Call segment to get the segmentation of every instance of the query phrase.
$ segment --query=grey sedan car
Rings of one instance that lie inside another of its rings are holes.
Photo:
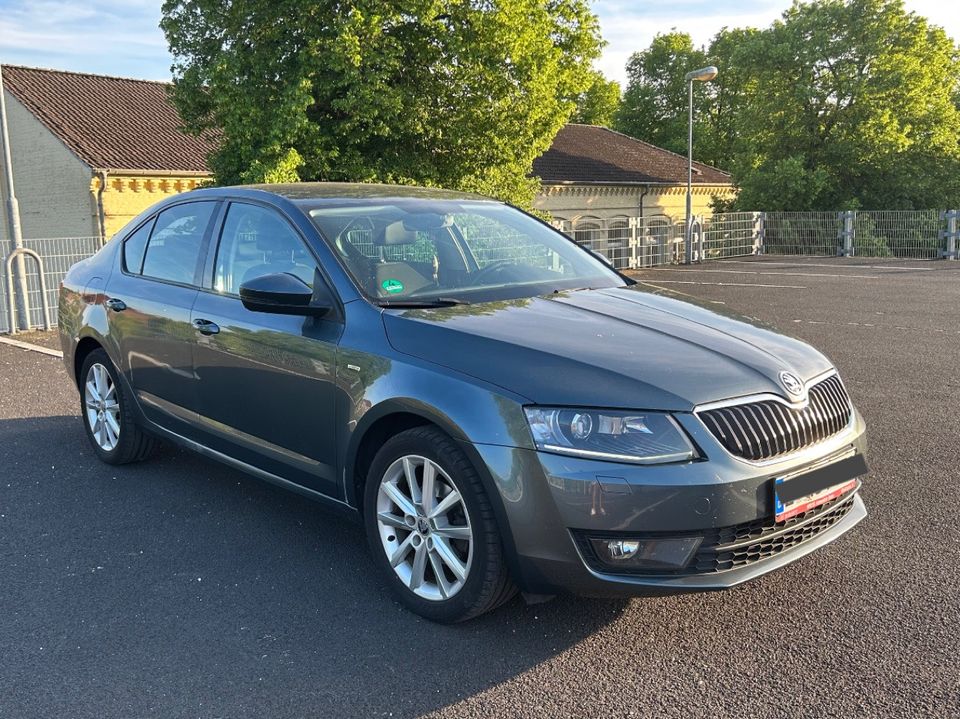
[[[635,283],[545,223],[510,206],[466,193],[377,185],[303,184],[205,189],[167,199],[136,218],[97,254],[71,268],[60,289],[60,332],[67,372],[80,390],[82,422],[94,453],[111,465],[145,459],[159,439],[171,441],[341,510],[364,524],[375,563],[404,606],[437,622],[459,622],[493,609],[521,590],[530,602],[564,591],[599,596],[723,589],[762,576],[838,538],[867,515],[857,491],[866,468],[864,425],[830,360],[801,341]]]

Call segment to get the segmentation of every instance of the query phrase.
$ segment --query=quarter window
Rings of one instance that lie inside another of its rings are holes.
[[[255,205],[232,203],[229,208],[222,232],[215,265],[214,287],[219,293],[238,294],[240,285],[251,280],[268,274],[285,273],[293,274],[309,286],[313,286],[316,263],[298,235],[285,219],[272,210]]]
[[[135,274],[140,274],[142,270],[144,255],[151,230],[155,221],[151,219],[124,240],[123,251],[124,267],[126,271]]]
[[[193,284],[205,233],[216,206],[214,202],[190,202],[169,208],[158,215],[144,258],[142,274],[154,278],[186,284]]]

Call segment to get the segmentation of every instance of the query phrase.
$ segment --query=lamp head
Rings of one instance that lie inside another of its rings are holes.
[[[718,69],[714,66],[709,66],[689,72],[685,76],[686,81],[697,81],[706,82],[715,78],[718,73]]]

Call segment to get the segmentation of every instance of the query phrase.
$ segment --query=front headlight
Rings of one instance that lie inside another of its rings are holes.
[[[537,448],[545,451],[603,460],[649,464],[686,461],[697,457],[696,449],[674,419],[668,414],[646,412],[536,407],[526,407],[525,411]]]

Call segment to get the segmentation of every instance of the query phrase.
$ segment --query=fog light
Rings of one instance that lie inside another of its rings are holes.
[[[669,570],[682,569],[687,565],[702,541],[702,537],[692,537],[658,538],[628,538],[590,537],[589,541],[597,557],[603,564],[623,570]]]
[[[640,547],[640,542],[632,540],[611,540],[607,542],[607,551],[610,559],[617,560],[622,560],[631,558],[637,553]]]

